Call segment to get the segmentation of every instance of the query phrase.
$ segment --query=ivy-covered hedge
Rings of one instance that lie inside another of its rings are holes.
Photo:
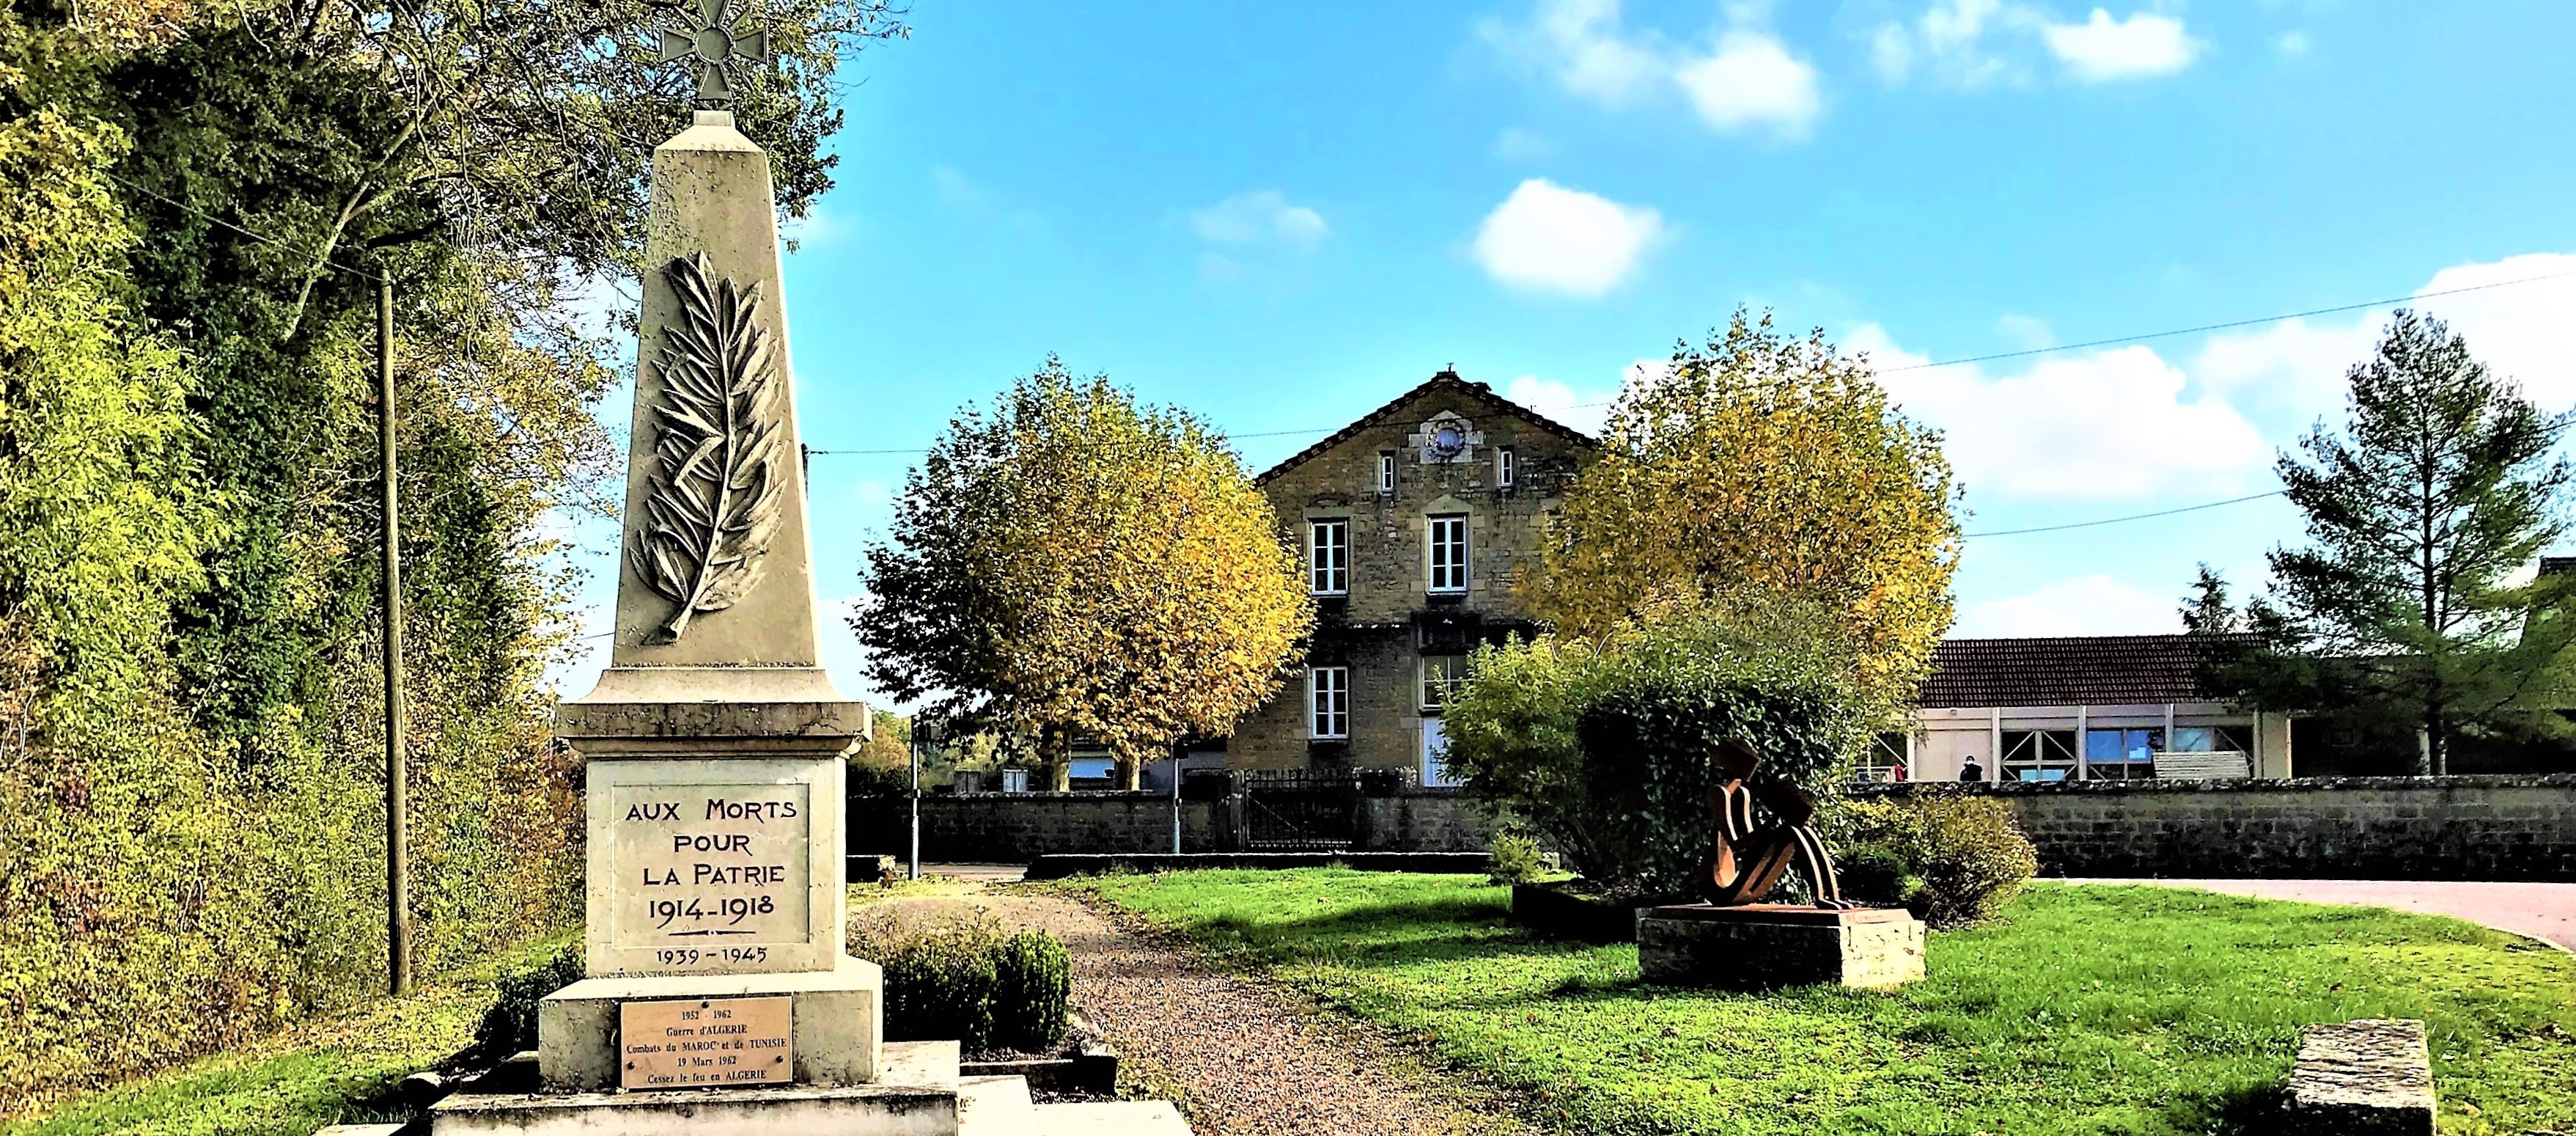
[[[156,183],[188,145],[230,142],[132,121],[163,111],[316,132],[309,146],[349,141],[306,119],[349,93],[282,79],[264,86],[224,67],[256,65],[258,52],[179,42],[126,50],[66,21],[85,5],[0,6],[0,1024],[0,1113],[234,1043],[382,989],[385,933],[374,411],[369,403],[373,289],[328,272],[298,301],[304,267],[188,213],[145,217],[120,184]],[[569,459],[596,449],[586,395],[503,345],[507,325],[462,326],[444,340],[417,330],[472,314],[481,292],[465,260],[411,252],[397,375],[403,387],[413,870],[417,969],[430,974],[570,918],[577,898],[579,817],[572,761],[548,744],[540,668],[561,627],[562,587],[531,541]],[[313,160],[241,143],[203,172],[216,194],[223,178],[322,177]],[[475,377],[441,369],[436,353],[473,341],[489,370]]]

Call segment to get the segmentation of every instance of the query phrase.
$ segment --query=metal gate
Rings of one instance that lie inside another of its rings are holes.
[[[1345,851],[1353,844],[1361,791],[1358,775],[1346,772],[1289,770],[1281,771],[1246,771],[1243,792],[1248,851]]]

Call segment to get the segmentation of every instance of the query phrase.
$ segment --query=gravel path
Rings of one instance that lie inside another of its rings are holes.
[[[2204,880],[2182,879],[2131,880],[2093,879],[2068,882],[2150,884],[2192,888],[2260,898],[2331,904],[2366,905],[2459,918],[2530,937],[2576,952],[2576,884],[2470,882],[2323,880]]]
[[[1073,1000],[1097,1025],[1152,1094],[1174,1098],[1187,1113],[1197,1136],[1391,1136],[1395,1134],[1513,1136],[1531,1131],[1514,1122],[1478,1113],[1423,1072],[1418,1059],[1362,1027],[1328,1017],[1269,988],[1216,972],[1181,953],[1121,928],[1077,902],[1050,896],[978,895],[893,900],[852,911],[853,920],[932,918],[945,911],[980,906],[1006,924],[1048,930],[1064,941],[1074,960]]]

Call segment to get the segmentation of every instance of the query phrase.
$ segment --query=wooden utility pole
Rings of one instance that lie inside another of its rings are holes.
[[[394,995],[406,994],[411,988],[406,768],[401,596],[396,451],[396,401],[391,355],[393,343],[392,289],[389,276],[379,276],[377,333],[382,546],[382,633],[386,778],[389,987]]]

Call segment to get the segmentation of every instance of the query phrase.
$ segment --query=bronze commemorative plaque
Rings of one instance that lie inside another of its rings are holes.
[[[628,1001],[620,1005],[620,1086],[627,1089],[707,1088],[791,1083],[793,1065],[791,1047],[792,997]]]

